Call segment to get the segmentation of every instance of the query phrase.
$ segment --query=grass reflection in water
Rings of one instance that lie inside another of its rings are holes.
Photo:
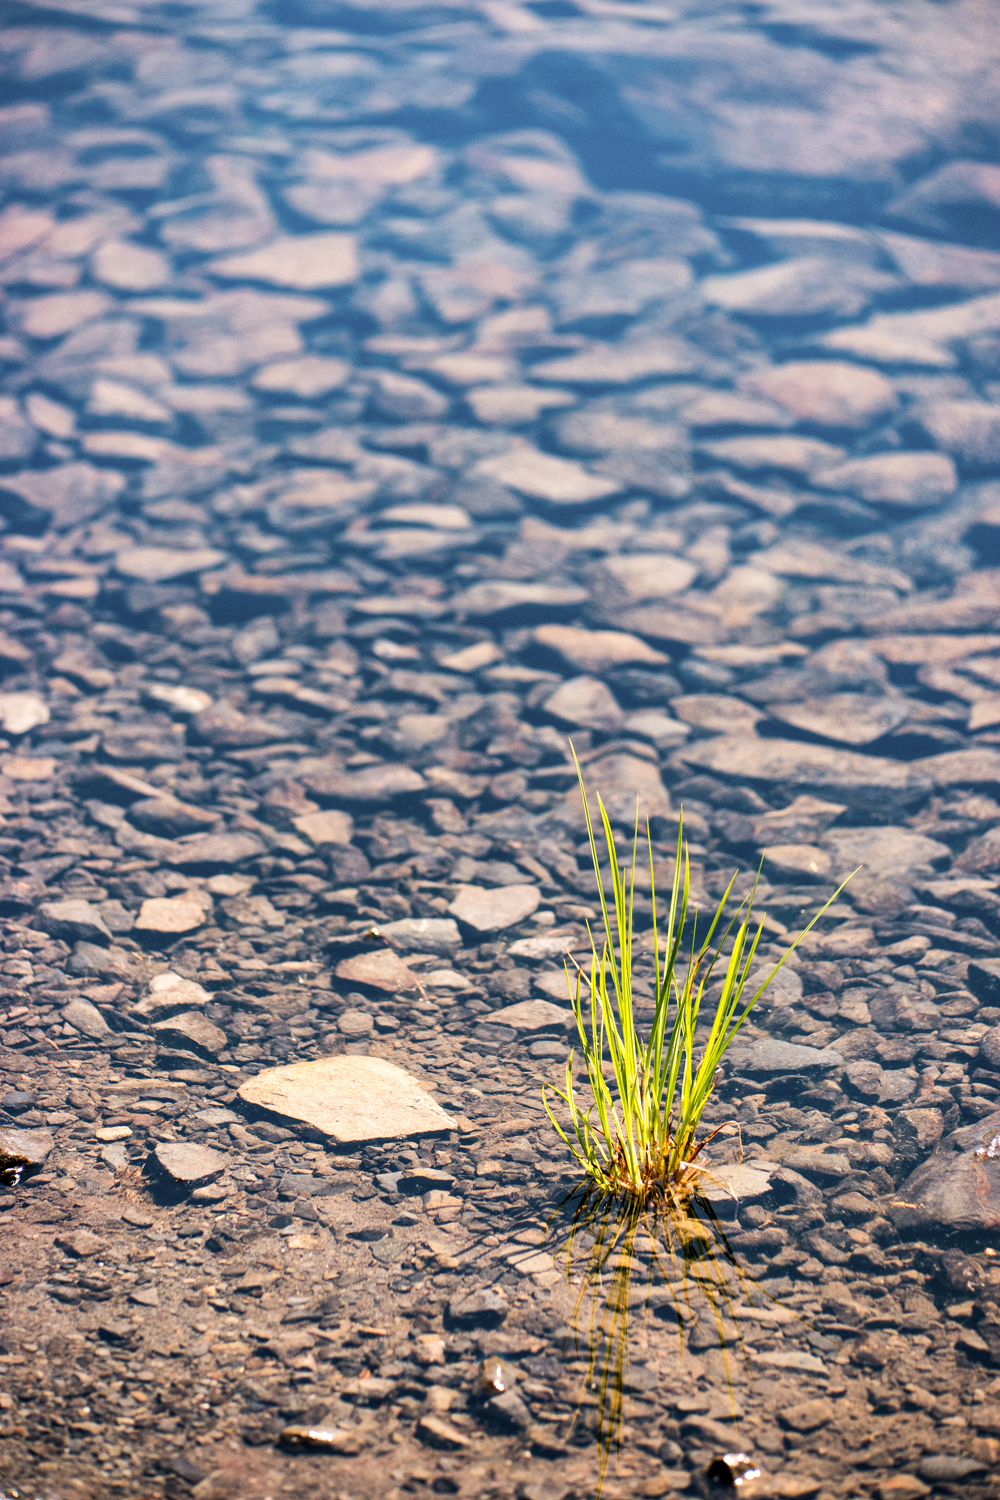
[[[730,1457],[738,1456],[741,1444],[736,1426],[737,1407],[733,1393],[731,1355],[750,1367],[739,1323],[754,1319],[754,1307],[775,1307],[774,1299],[745,1273],[727,1239],[723,1225],[710,1201],[697,1194],[610,1197],[584,1182],[550,1221],[549,1231],[560,1246],[553,1248],[575,1297],[568,1344],[586,1364],[584,1392],[574,1420],[579,1436],[586,1429],[599,1451],[598,1497],[603,1489],[612,1455],[620,1459],[628,1402],[631,1396],[630,1335],[651,1317],[675,1331],[678,1369],[683,1374],[691,1330],[698,1325],[700,1350],[708,1346],[705,1331],[714,1332],[724,1365],[733,1429]],[[752,1462],[741,1469],[737,1485],[757,1476]]]

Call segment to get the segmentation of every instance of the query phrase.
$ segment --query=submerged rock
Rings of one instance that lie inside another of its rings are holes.
[[[899,1232],[940,1235],[949,1238],[994,1236],[1000,1225],[1000,1112],[994,1112],[975,1124],[962,1128],[945,1138],[938,1149],[902,1183],[888,1212]]]
[[[453,1128],[453,1120],[404,1069],[381,1058],[351,1055],[325,1058],[265,1070],[240,1086],[239,1095],[245,1102],[267,1109],[287,1120],[301,1122],[344,1144],[439,1133]]]

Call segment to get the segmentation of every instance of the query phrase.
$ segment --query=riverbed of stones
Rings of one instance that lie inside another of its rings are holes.
[[[0,1226],[0,1487],[7,1496],[213,1500],[430,1494],[583,1500],[599,1488],[593,1390],[564,1263],[573,1164],[543,1110],[541,1087],[561,1083],[573,1036],[565,972],[586,964],[599,906],[569,740],[623,841],[648,817],[653,867],[637,869],[637,1006],[648,1024],[656,981],[651,892],[670,884],[681,808],[699,905],[758,886],[761,981],[830,898],[740,1034],[713,1099],[711,1205],[744,1273],[722,1322],[694,1298],[680,1347],[672,1300],[641,1290],[651,1246],[636,1247],[627,1424],[603,1492],[611,1497],[696,1492],[714,1455],[742,1447],[766,1469],[757,1491],[794,1500],[996,1493],[1000,1446],[1000,1271],[996,1258],[1000,1101],[1000,271],[990,75],[997,39],[973,4],[839,9],[568,3],[353,7],[63,2],[4,8],[0,245]]]

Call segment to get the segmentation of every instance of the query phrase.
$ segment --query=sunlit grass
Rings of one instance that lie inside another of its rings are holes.
[[[603,937],[591,936],[590,972],[567,973],[589,1098],[581,1101],[574,1076],[575,1049],[567,1060],[565,1090],[553,1089],[570,1114],[567,1130],[558,1122],[544,1090],[543,1097],[550,1120],[591,1183],[600,1193],[647,1202],[655,1195],[680,1204],[694,1190],[704,1169],[698,1158],[718,1131],[701,1132],[701,1123],[726,1052],[781,966],[841,892],[843,886],[825,903],[764,980],[750,993],[749,979],[763,928],[753,911],[758,882],[744,899],[731,905],[734,876],[714,911],[701,920],[691,900],[689,850],[679,818],[673,879],[662,939],[649,826],[645,834],[650,866],[656,1011],[645,1040],[636,1027],[633,993],[635,875],[639,841],[638,810],[629,867],[622,869],[610,819],[599,795],[597,801],[610,868],[611,907],[605,892],[595,831],[582,774],[574,752],[603,922]],[[704,999],[717,970],[722,976],[722,992],[711,1008]],[[708,1027],[695,1036],[704,1009]]]

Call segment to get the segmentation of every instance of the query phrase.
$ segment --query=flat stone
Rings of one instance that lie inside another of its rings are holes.
[[[338,810],[329,810],[303,814],[292,819],[292,825],[296,831],[300,833],[317,849],[322,849],[327,847],[349,845],[353,836],[353,821],[348,813]]]
[[[188,1011],[153,1023],[153,1029],[159,1041],[171,1043],[187,1049],[193,1048],[210,1056],[217,1056],[227,1048],[226,1034],[198,1011]]]
[[[826,256],[802,256],[749,270],[705,277],[699,286],[708,304],[746,315],[777,318],[826,316],[841,319],[856,318],[878,292],[899,285],[896,277],[863,265],[831,262]]]
[[[914,236],[883,231],[878,234],[879,241],[912,284],[939,289],[955,289],[971,292],[1000,288],[1000,252],[976,249],[963,245],[919,238]]]
[[[837,693],[821,698],[813,698],[797,703],[768,704],[768,716],[829,739],[850,745],[862,745],[875,742],[907,720],[912,710],[912,702],[904,697],[884,696],[880,697],[859,693]]]
[[[426,783],[421,775],[409,766],[399,763],[387,763],[383,765],[368,766],[356,772],[330,771],[303,776],[302,782],[307,792],[362,808],[385,806],[399,799],[410,798],[426,790]]]
[[[675,819],[669,795],[663,784],[658,765],[638,755],[612,752],[584,766],[584,777],[592,819],[599,819],[598,794],[613,824],[634,830],[637,813],[642,827],[647,819]],[[583,804],[579,786],[575,784],[568,792],[562,806],[555,815],[560,821],[580,828],[584,826]]]
[[[382,1058],[347,1054],[265,1070],[239,1087],[239,1096],[246,1102],[267,1108],[285,1119],[304,1123],[322,1132],[336,1142],[347,1143],[407,1138],[454,1129],[454,1120],[425,1091],[409,1073]]]
[[[189,932],[206,921],[206,911],[200,904],[180,898],[151,898],[144,901],[135,922],[135,929],[166,934]]]
[[[289,737],[280,726],[258,715],[244,714],[227,704],[214,704],[210,708],[198,714],[194,721],[194,728],[198,736],[214,747],[222,750],[233,749],[256,748]]]
[[[254,281],[299,291],[311,291],[350,284],[358,278],[359,270],[355,236],[349,234],[332,232],[278,238],[263,248],[214,260],[204,269],[221,280]]]
[[[447,957],[461,946],[461,936],[457,925],[451,918],[404,918],[393,922],[379,924],[379,930],[389,941],[406,952],[438,954]]]
[[[171,839],[217,826],[220,820],[216,813],[166,797],[144,799],[133,804],[128,812],[129,821],[137,827],[146,832]]]
[[[698,728],[731,734],[743,724],[753,734],[756,725],[764,715],[762,710],[730,695],[704,693],[677,696],[670,700],[670,707],[680,721]]]
[[[490,1289],[478,1289],[452,1298],[448,1305],[447,1316],[449,1324],[459,1329],[495,1329],[506,1319],[510,1305],[503,1293]]]
[[[84,1228],[75,1230],[57,1237],[55,1242],[57,1246],[77,1259],[89,1258],[105,1248],[105,1241],[91,1231]]]
[[[565,1006],[559,1006],[543,1000],[528,1000],[489,1013],[489,1023],[511,1027],[518,1031],[529,1033],[555,1029],[570,1030],[575,1024],[572,1011]],[[563,982],[564,992],[566,988],[564,975]]]
[[[571,386],[626,386],[658,376],[665,377],[692,373],[700,363],[697,351],[679,338],[637,340],[613,344],[595,344],[586,350],[540,362],[531,366],[531,380]]]
[[[0,725],[7,734],[18,736],[28,733],[33,729],[49,722],[50,714],[48,706],[37,694],[28,692],[0,693]]]
[[[197,983],[169,971],[155,976],[149,983],[148,992],[133,1008],[131,1013],[145,1018],[183,1009],[207,1004],[211,998],[210,993]]]
[[[851,1095],[867,1102],[876,1102],[881,1095],[884,1078],[883,1068],[872,1059],[862,1058],[849,1062],[845,1070],[845,1079],[847,1090]]]
[[[21,330],[31,338],[46,340],[62,336],[85,323],[100,317],[114,305],[108,294],[95,290],[80,290],[39,296],[30,299],[23,304],[20,320]]]
[[[448,1451],[461,1450],[469,1446],[471,1439],[439,1415],[426,1412],[419,1417],[416,1429],[417,1437],[423,1442],[433,1447]]]
[[[395,993],[416,987],[417,982],[409,967],[390,949],[381,949],[374,952],[365,953],[342,960],[336,967],[336,977],[354,983],[363,984],[388,993]]]
[[[552,997],[558,1006],[565,1007],[570,1005],[575,994],[576,974],[575,966],[571,964],[569,968],[569,980],[565,970],[543,971],[536,973],[533,977],[533,983],[535,988]],[[586,979],[584,975],[583,991],[586,995]],[[565,950],[557,950],[558,955]],[[564,1015],[570,1014],[564,1010]]]
[[[172,1142],[160,1142],[153,1153],[160,1170],[174,1182],[189,1188],[195,1188],[217,1180],[229,1164],[229,1157],[208,1147],[192,1143]]]
[[[622,486],[616,481],[590,473],[580,462],[547,454],[526,445],[481,461],[473,471],[473,475],[495,480],[520,494],[561,507],[587,505],[620,492]]]
[[[832,869],[832,861],[828,852],[816,846],[805,844],[775,844],[767,846],[764,852],[764,863],[767,873],[781,880],[793,882],[800,878],[807,880],[821,880],[828,877]]]
[[[227,561],[226,554],[215,549],[205,548],[188,550],[156,547],[137,547],[120,551],[115,558],[116,571],[123,576],[151,583],[163,582],[207,571]]]
[[[545,711],[560,722],[569,726],[595,730],[605,733],[613,733],[621,729],[625,717],[615,698],[605,684],[595,677],[579,676],[562,683],[544,702]]]
[[[834,429],[863,430],[878,418],[892,412],[897,404],[895,386],[879,372],[850,363],[830,360],[826,361],[795,361],[740,377],[739,388],[779,403],[801,422]]]
[[[447,910],[461,923],[479,932],[492,932],[504,930],[523,921],[537,909],[542,898],[538,886],[518,884],[488,890],[474,885],[462,885]]]
[[[851,1173],[851,1165],[848,1157],[842,1154],[822,1151],[798,1150],[783,1159],[782,1164],[786,1169],[797,1172],[811,1180],[823,1183],[840,1180]]]
[[[1000,1214],[1000,1148],[993,1147],[1000,1130],[1000,1112],[996,1112],[947,1136],[936,1151],[909,1176],[896,1191],[888,1212],[898,1230],[940,1236],[971,1249],[971,1236],[986,1236],[991,1243]]]
[[[492,581],[475,584],[452,600],[456,615],[477,618],[499,618],[505,616],[528,616],[533,617],[572,614],[589,599],[588,592],[580,587],[500,581]]]
[[[836,870],[840,877],[858,865],[863,865],[868,872],[884,878],[896,878],[902,881],[911,880],[921,873],[949,860],[951,852],[947,845],[905,828],[890,827],[832,829],[823,837],[823,847],[833,855]]]
[[[91,269],[96,280],[117,290],[128,292],[151,292],[167,284],[171,278],[172,270],[169,259],[154,248],[125,241],[108,240],[96,248],[90,259]]]
[[[43,903],[39,908],[38,919],[42,928],[54,937],[74,939],[111,938],[112,935],[99,910],[84,900],[69,899],[61,901]]]
[[[20,1129],[0,1125],[0,1172],[7,1172],[17,1168],[30,1169],[42,1166],[56,1144],[50,1132],[39,1129]]]
[[[994,468],[1000,460],[1000,407],[990,402],[972,401],[946,401],[932,404],[924,409],[921,415],[921,425],[939,448],[951,454],[965,467],[976,470]]]
[[[319,355],[305,355],[299,358],[280,361],[270,364],[255,372],[249,384],[255,389],[269,394],[292,395],[304,400],[309,400],[323,396],[344,385],[351,373],[351,367],[345,360]]]
[[[787,435],[769,435],[725,438],[698,443],[698,451],[716,461],[750,474],[772,471],[804,479],[810,478],[815,472],[832,468],[846,458],[845,450],[817,439]]]
[[[60,1013],[62,1021],[81,1033],[93,1039],[102,1040],[111,1035],[111,1030],[98,1009],[87,1000],[76,998],[65,1005]]]
[[[175,844],[168,857],[168,863],[180,869],[205,870],[217,867],[227,869],[265,853],[265,846],[256,835],[242,832],[234,832],[197,837],[188,842]]]
[[[547,625],[538,627],[534,632],[534,639],[541,646],[559,655],[569,666],[584,672],[597,673],[625,665],[650,666],[669,665],[670,657],[651,647],[637,636],[617,631],[592,631],[570,626]]]
[[[1000,959],[984,959],[972,959],[969,964],[967,982],[973,993],[987,1005],[992,1006],[997,1004],[1000,999]],[[1000,1062],[1000,1037],[995,1052]]]
[[[685,591],[697,576],[697,565],[668,553],[637,553],[607,558],[592,572],[593,594],[603,608],[658,600]]]
[[[745,782],[782,786],[789,791],[821,796],[833,796],[851,808],[876,812],[901,809],[928,796],[933,784],[928,773],[908,764],[831,747],[790,741],[743,738],[723,737],[687,744],[676,752],[674,758],[689,766]]]
[[[143,692],[146,699],[155,703],[164,705],[172,711],[187,717],[197,715],[210,707],[213,701],[210,694],[183,684],[151,683],[144,686]]]
[[[698,1190],[699,1194],[713,1204],[722,1217],[730,1217],[725,1204],[750,1206],[767,1198],[772,1191],[772,1175],[779,1170],[778,1164],[769,1161],[755,1160],[735,1163],[714,1163],[707,1165]]]
[[[886,453],[853,460],[812,473],[811,482],[816,488],[850,494],[866,502],[903,510],[938,506],[958,489],[958,477],[954,462],[948,454],[915,451]]]
[[[403,422],[415,422],[439,420],[447,414],[450,406],[449,399],[423,380],[394,371],[380,370],[371,372],[371,403],[377,415],[384,419]]]
[[[726,1057],[732,1070],[754,1076],[769,1077],[784,1074],[825,1072],[844,1067],[844,1059],[840,1053],[831,1048],[818,1049],[772,1039],[764,1039],[748,1044],[734,1043]]]
[[[799,1433],[809,1433],[819,1430],[834,1421],[836,1413],[833,1403],[828,1398],[818,1397],[795,1404],[778,1412],[778,1419],[782,1426]]]
[[[128,978],[134,975],[135,967],[129,954],[126,950],[116,947],[104,948],[98,945],[79,940],[66,967],[74,974],[91,975],[112,978]]]
[[[918,1465],[918,1474],[924,1480],[933,1485],[950,1484],[959,1484],[972,1477],[986,1474],[990,1466],[983,1460],[956,1454],[937,1454],[925,1456]]]
[[[926,775],[931,778],[936,789],[944,789],[952,787],[966,787],[996,793],[1000,788],[1000,753],[986,747],[953,751],[911,762],[911,766],[918,775]]]

